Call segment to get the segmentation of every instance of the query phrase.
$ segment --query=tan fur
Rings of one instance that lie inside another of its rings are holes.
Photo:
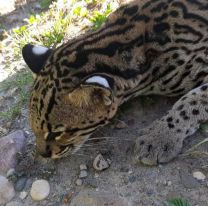
[[[208,75],[207,68],[207,43],[208,13],[207,0],[198,0],[196,5],[194,1],[184,0],[163,0],[159,1],[149,0],[135,0],[119,9],[109,16],[106,24],[96,31],[90,32],[71,40],[67,43],[57,48],[47,60],[45,66],[37,76],[31,96],[30,107],[30,119],[32,128],[37,138],[37,146],[41,153],[56,158],[67,155],[61,151],[75,152],[89,137],[98,127],[105,125],[114,117],[120,105],[124,102],[139,95],[146,95],[155,94],[169,96],[181,96],[195,88],[206,83]],[[188,103],[184,104],[182,98],[177,104],[183,105],[184,110],[179,112],[175,106],[168,114],[172,114],[157,121],[146,130],[146,134],[137,140],[135,150],[135,155],[139,161],[148,164],[155,164],[168,161],[175,157],[181,150],[183,141],[190,133],[191,128],[198,128],[200,121],[205,121],[206,115],[201,115],[202,111],[206,113],[206,104],[203,105],[199,97],[204,91],[199,89],[199,96],[192,97],[188,95],[187,99],[197,101],[197,106],[191,111]],[[101,76],[108,81],[110,88],[97,85],[87,84],[85,80],[93,76]]]

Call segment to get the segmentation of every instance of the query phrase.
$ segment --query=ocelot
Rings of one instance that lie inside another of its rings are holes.
[[[54,50],[40,46],[28,44],[24,46],[22,51],[24,60],[36,75],[30,101],[30,119],[32,128],[37,138],[37,148],[41,155],[45,157],[58,158],[77,151],[97,128],[107,124],[115,115],[120,105],[131,98],[141,95],[149,95],[154,94],[168,96],[179,96],[179,99],[165,116],[153,122],[136,141],[134,151],[136,160],[145,164],[153,165],[168,162],[179,154],[182,148],[184,139],[194,133],[199,127],[200,123],[208,120],[208,0],[137,0],[122,6],[109,16],[105,24],[98,30],[86,33],[62,45]]]

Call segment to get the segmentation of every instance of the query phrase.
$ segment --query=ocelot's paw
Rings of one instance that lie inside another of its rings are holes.
[[[136,142],[134,150],[134,155],[137,162],[142,163],[148,165],[156,165],[160,163],[164,163],[168,162],[174,158],[181,152],[183,143],[183,140],[178,138],[174,138],[174,135],[170,135],[173,137],[171,139],[168,133],[167,136],[157,136],[157,134],[150,133],[152,134],[146,134],[137,139]]]

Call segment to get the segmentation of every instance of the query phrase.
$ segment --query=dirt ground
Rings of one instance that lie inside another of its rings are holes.
[[[17,171],[22,175],[27,176],[28,180],[24,190],[29,191],[32,183],[35,179],[43,178],[49,181],[51,188],[51,193],[47,199],[39,203],[34,202],[29,195],[22,203],[24,206],[47,205],[71,205],[69,204],[64,204],[64,198],[68,193],[73,192],[77,194],[84,191],[93,191],[101,195],[107,192],[116,196],[120,196],[126,200],[130,206],[159,206],[162,200],[178,197],[183,197],[187,199],[192,206],[207,206],[207,200],[208,184],[207,180],[201,182],[194,179],[192,175],[193,171],[201,171],[208,176],[208,169],[204,166],[208,165],[208,158],[196,157],[179,157],[173,161],[167,164],[154,167],[146,167],[142,165],[136,165],[133,160],[132,149],[135,138],[139,137],[139,131],[157,118],[161,117],[165,112],[171,106],[175,100],[157,97],[151,98],[154,103],[148,106],[143,105],[143,99],[139,98],[128,103],[122,107],[119,113],[118,118],[126,123],[128,126],[122,129],[115,129],[113,125],[119,120],[117,120],[113,123],[97,131],[93,137],[97,137],[103,139],[102,137],[110,137],[110,139],[93,142],[89,140],[87,144],[92,146],[81,149],[77,155],[54,161],[41,159],[34,162],[28,162],[30,157],[23,156]],[[110,167],[106,170],[101,172],[97,172],[93,169],[92,164],[93,160],[99,152],[111,159],[112,163]],[[22,128],[27,131],[29,143],[33,143],[34,137],[30,132],[27,115],[21,118],[14,124],[17,129]],[[85,163],[88,167],[88,177],[85,178],[82,186],[76,186],[75,182],[79,175],[79,165]],[[186,141],[184,151],[192,145],[206,137],[207,135],[199,132]],[[15,200],[20,201],[18,192]]]
[[[208,177],[208,160],[206,156],[185,156],[180,155],[177,159],[167,164],[154,167],[149,167],[135,164],[133,157],[133,150],[134,140],[139,137],[141,129],[150,124],[154,120],[161,117],[173,104],[177,98],[167,98],[154,96],[156,97],[146,97],[138,98],[123,105],[113,123],[97,131],[93,136],[101,139],[97,141],[89,140],[84,147],[75,155],[55,161],[39,159],[34,162],[29,148],[33,148],[35,138],[28,123],[28,111],[27,104],[21,111],[20,117],[10,123],[0,120],[0,126],[6,129],[6,133],[20,129],[25,130],[27,137],[27,149],[26,154],[20,157],[20,163],[17,169],[20,176],[27,176],[27,182],[24,190],[29,192],[31,187],[32,182],[36,179],[47,179],[51,188],[50,196],[45,200],[40,202],[34,202],[29,195],[24,200],[20,200],[18,191],[13,201],[19,202],[24,206],[55,206],[70,205],[70,202],[66,202],[66,196],[72,192],[77,196],[85,191],[89,192],[93,192],[97,195],[101,195],[106,193],[116,197],[121,197],[127,201],[129,206],[159,206],[161,201],[177,197],[183,197],[187,199],[191,206],[208,206],[208,180],[200,181],[193,178],[193,171],[200,171]],[[97,172],[93,169],[92,162],[99,152],[110,159],[112,163],[109,168],[101,172]],[[13,104],[15,100],[15,95],[18,91],[8,91],[0,96],[7,97],[0,100],[0,106],[1,110]],[[193,145],[208,136],[207,134],[199,131],[185,142],[184,152]],[[83,181],[82,186],[77,186],[75,183],[79,175],[79,165],[85,163],[88,167],[88,175]],[[122,129],[117,129],[113,126],[119,121],[124,121],[128,126]],[[200,150],[207,149],[205,147]],[[108,206],[114,206],[109,204]]]

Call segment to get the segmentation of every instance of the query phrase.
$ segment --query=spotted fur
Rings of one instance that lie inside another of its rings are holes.
[[[147,164],[156,164],[160,162],[167,162],[173,158],[180,152],[184,138],[192,134],[199,127],[199,123],[206,120],[208,108],[206,99],[207,95],[208,57],[207,38],[208,28],[208,0],[137,0],[121,7],[111,14],[103,27],[96,31],[87,33],[74,39],[52,51],[38,67],[29,65],[32,69],[36,68],[37,77],[34,83],[30,101],[30,118],[32,127],[37,139],[37,145],[40,152],[45,156],[50,156],[57,158],[76,151],[98,127],[105,125],[114,117],[119,106],[129,99],[139,95],[157,94],[167,96],[179,96],[185,94],[162,119],[155,121],[146,131],[146,135],[138,138],[135,149],[135,154],[137,159]],[[23,56],[28,64],[28,52],[33,56],[28,46],[29,52],[23,51]]]

